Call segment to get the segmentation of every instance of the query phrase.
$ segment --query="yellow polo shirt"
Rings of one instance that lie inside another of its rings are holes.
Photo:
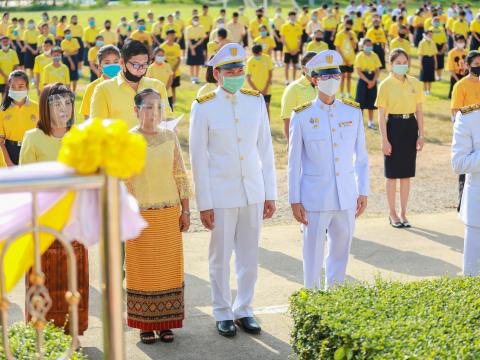
[[[167,85],[170,78],[171,76],[172,78],[173,73],[172,69],[168,63],[159,64],[155,62],[149,66],[149,67],[147,71],[146,76],[150,78],[156,79],[162,82],[165,86]],[[170,86],[167,91],[167,95],[168,97],[172,96],[172,90]]]
[[[182,34],[181,33],[181,29],[178,24],[174,23],[171,24],[167,22],[163,27],[162,30],[162,38],[166,39],[166,32],[173,29],[175,32],[175,37],[176,37],[180,38]]]
[[[434,41],[433,40],[429,40],[423,39],[419,44],[418,51],[418,55],[421,56],[433,56],[437,54],[438,53],[436,45]]]
[[[336,28],[338,23],[337,19],[333,16],[328,16],[330,17],[324,17],[322,20],[322,26],[325,31],[335,31]]]
[[[87,58],[90,63],[97,64],[97,54],[100,48],[96,46],[89,48],[89,50],[87,56]]]
[[[213,20],[211,16],[207,15],[199,15],[199,24],[203,26],[206,32],[210,32],[212,28],[213,24]]]
[[[256,18],[250,21],[248,28],[252,38],[254,39],[258,37],[260,35],[259,33],[259,29],[260,25],[264,25],[266,26],[268,31],[270,31],[270,28],[268,20],[266,17],[262,17],[261,21],[260,21]],[[280,29],[282,28],[278,29],[276,30],[282,30]]]
[[[39,76],[39,88],[42,83],[42,77],[44,68],[48,65],[52,63],[52,58],[48,57],[44,54],[39,54],[35,59],[33,71],[34,74],[38,74]]]
[[[42,47],[44,42],[47,38],[51,40],[52,40],[53,44],[55,44],[55,37],[51,34],[49,34],[46,36],[42,34],[39,34],[37,38],[37,48],[39,48],[42,52]]]
[[[254,39],[254,44],[258,44],[262,46],[262,51],[263,53],[268,55],[270,52],[270,51],[274,49],[276,45],[274,39],[270,36],[266,36],[264,37],[260,36]]]
[[[135,30],[130,36],[131,39],[139,41],[143,43],[147,43],[149,47],[151,47],[153,42],[152,36],[151,33],[145,31]]]
[[[84,30],[82,26],[77,23],[76,25],[72,24],[71,24],[66,28],[71,30],[72,37],[83,38],[83,36]]]
[[[19,164],[22,165],[32,163],[50,161],[56,161],[62,144],[62,138],[46,135],[40,128],[35,128],[26,132],[23,141],[19,157]]]
[[[355,70],[356,69],[363,71],[373,72],[381,68],[381,62],[377,54],[373,52],[369,54],[363,51],[362,51],[357,54],[354,63]]]
[[[408,114],[415,113],[417,105],[424,102],[423,84],[413,76],[407,75],[405,81],[400,81],[391,74],[381,82],[379,86],[375,106],[384,108],[387,114]]]
[[[293,50],[297,50],[299,49],[302,32],[302,29],[299,23],[290,24],[292,23],[286,23],[281,27],[280,34],[285,38],[286,47],[285,52]]]
[[[10,73],[14,70],[15,66],[19,65],[19,60],[16,51],[12,49],[8,49],[6,52],[2,50],[0,50],[0,68],[7,77],[8,77]],[[5,84],[5,80],[3,76],[0,76],[0,84]]]
[[[187,41],[194,40],[196,41],[202,38],[206,37],[206,32],[205,28],[201,25],[194,26],[192,25],[186,28],[185,33],[185,37]]]
[[[24,32],[24,42],[29,44],[30,45],[37,45],[38,41],[38,38],[40,34],[37,30],[31,29],[29,29]]]
[[[307,44],[306,51],[313,51],[318,53],[319,52],[326,50],[328,50],[328,45],[326,42],[322,41],[318,42],[313,40]]]
[[[470,30],[471,32],[480,33],[480,21],[477,20],[477,18],[474,18],[470,25]]]
[[[69,68],[65,64],[61,63],[58,67],[54,66],[53,62],[47,65],[43,70],[41,77],[42,81],[41,88],[46,85],[58,82],[62,83],[66,85],[70,84]]]
[[[468,38],[469,26],[469,24],[465,21],[458,20],[453,23],[453,27],[452,30],[455,35],[462,35],[466,38]]]
[[[4,111],[0,111],[0,138],[4,138],[13,141],[22,141],[23,138],[26,131],[36,127],[39,117],[39,104],[29,99],[26,102],[23,106],[19,106],[14,103]]]
[[[411,53],[411,44],[409,40],[400,38],[401,37],[397,37],[390,41],[390,51],[396,48],[401,48],[406,51],[409,56]]]
[[[130,87],[121,73],[112,79],[106,80],[97,86],[94,91],[91,104],[90,116],[93,118],[95,117],[115,119],[120,119],[125,120],[130,129],[138,124],[138,119],[134,111],[134,97],[136,94],[135,90]],[[140,81],[137,92],[147,88],[152,88],[158,92],[165,105],[166,118],[172,117],[172,112],[168,103],[168,96],[164,84],[158,80],[146,77],[143,77]]]
[[[95,43],[95,39],[97,35],[98,35],[100,31],[96,26],[92,27],[89,26],[85,28],[83,34],[83,41],[91,44],[94,43]]]
[[[430,29],[432,30],[432,40],[437,44],[445,44],[447,41],[447,36],[445,31],[442,27],[436,28],[431,27]]]
[[[355,59],[355,47],[358,41],[355,32],[351,31],[348,34],[346,31],[342,31],[337,33],[335,37],[334,45],[339,49],[343,59],[343,65],[347,65],[352,66]]]
[[[253,56],[248,59],[246,69],[246,75],[251,77],[250,78],[255,86],[259,91],[263,91],[263,90],[267,84],[269,73],[274,67],[272,59],[269,55],[262,54],[258,60]],[[271,82],[267,92],[267,96],[271,94]],[[245,83],[249,85],[248,82]]]
[[[381,43],[386,44],[387,42],[386,36],[384,31],[382,28],[374,29],[376,28],[372,28],[368,30],[366,34],[366,37],[371,39],[374,44]]]
[[[285,88],[281,101],[281,118],[284,119],[290,118],[294,108],[303,104],[316,98],[317,92],[308,79],[303,75],[300,78],[294,81]]]
[[[451,109],[459,109],[463,107],[480,103],[480,81],[474,81],[468,77],[464,77],[455,84],[452,91],[451,104]]]
[[[172,69],[181,61],[181,58],[182,52],[180,47],[179,44],[174,42],[171,46],[166,42],[165,42],[160,46],[163,50],[164,48],[166,62],[169,64]],[[176,68],[175,76],[180,76],[180,66],[178,66],[177,70]]]
[[[92,82],[87,85],[83,97],[79,113],[83,115],[89,117],[90,113],[91,102],[94,90],[95,89],[97,85],[106,80],[103,75],[98,78]]]
[[[116,46],[118,42],[118,35],[113,31],[104,29],[98,34],[103,36],[105,45],[114,45]]]
[[[63,52],[68,53],[66,55],[74,53],[80,49],[80,45],[77,38],[73,38],[69,40],[67,39],[62,40],[60,45]]]

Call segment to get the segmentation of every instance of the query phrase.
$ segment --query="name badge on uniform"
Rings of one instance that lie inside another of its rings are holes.
[[[344,127],[353,126],[353,122],[352,121],[349,121],[345,122],[341,122],[339,123],[339,127]]]
[[[310,118],[310,123],[312,124],[313,128],[318,128],[319,119],[317,118]]]

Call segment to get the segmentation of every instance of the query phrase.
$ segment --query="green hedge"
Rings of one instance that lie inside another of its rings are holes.
[[[388,282],[379,280],[373,285],[355,283],[342,286],[329,291],[316,291],[304,290],[294,293],[290,300],[290,311],[293,317],[292,346],[299,360],[346,359],[480,359],[480,277],[463,277],[454,279],[444,278],[406,283]]]
[[[10,349],[15,359],[22,360],[30,360],[35,359],[36,349],[36,342],[37,336],[36,331],[32,325],[18,322],[9,327],[9,341]],[[56,327],[52,323],[48,323],[44,329],[44,341],[43,345],[44,353],[44,359],[64,359],[65,353],[70,346],[71,342],[71,337],[65,334],[62,329]],[[76,352],[70,359],[75,360],[84,360],[88,357],[80,352]],[[0,336],[0,360],[6,360],[6,356],[2,345]]]

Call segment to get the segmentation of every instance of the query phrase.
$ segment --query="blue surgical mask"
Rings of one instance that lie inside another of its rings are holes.
[[[93,20],[89,20],[91,21],[88,21],[89,26],[93,27],[95,25],[95,21]]]
[[[367,52],[372,52],[373,51],[373,47],[371,46],[366,46],[368,47],[364,47],[364,51]]]
[[[61,60],[61,56],[54,56],[53,58],[52,56],[52,61],[55,62],[60,62]]]
[[[71,35],[73,34],[65,34],[65,39],[70,40],[71,40],[73,36]]]
[[[97,47],[100,47],[104,45],[104,41],[98,40],[97,40],[95,44]]]
[[[395,64],[392,66],[392,70],[395,74],[400,75],[404,75],[408,72],[409,68],[408,64]]]
[[[155,61],[158,63],[163,63],[165,59],[165,57],[163,56],[155,56]]]
[[[138,28],[138,30],[143,31],[145,31],[146,28],[145,25],[139,25]]]
[[[241,75],[237,76],[223,77],[223,88],[229,92],[231,93],[235,93],[239,90],[240,90],[244,83],[245,79],[245,75]]]
[[[314,21],[315,21],[319,18],[317,16],[313,16],[310,18]]]
[[[28,26],[29,29],[34,29],[35,28],[35,24],[33,23],[29,23]]]
[[[116,76],[120,71],[121,70],[121,66],[118,64],[109,64],[105,65],[102,65],[102,70],[103,74],[104,74],[110,78],[112,78]]]
[[[261,36],[268,36],[268,32],[266,31],[262,31],[260,32]]]

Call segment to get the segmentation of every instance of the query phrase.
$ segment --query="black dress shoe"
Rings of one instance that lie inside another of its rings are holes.
[[[257,322],[253,317],[246,317],[235,320],[237,321],[234,322],[246,332],[252,334],[258,334],[261,332],[261,328]]]
[[[236,335],[236,328],[233,320],[226,320],[222,321],[217,321],[216,324],[217,329],[220,335],[227,337],[232,337]]]

